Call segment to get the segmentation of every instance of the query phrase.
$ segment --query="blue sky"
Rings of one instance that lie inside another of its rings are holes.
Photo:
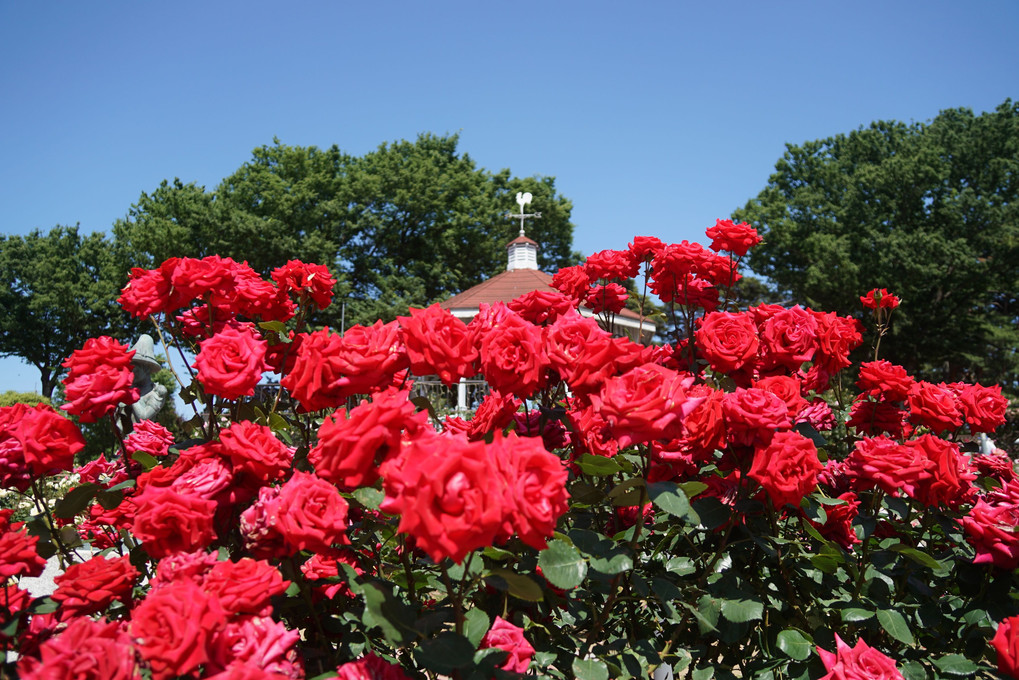
[[[0,2],[0,234],[21,234],[79,222],[84,230],[107,230],[141,194],[174,177],[212,187],[276,136],[285,144],[331,146],[360,155],[387,141],[414,138],[419,132],[460,133],[460,149],[490,171],[508,167],[517,176],[550,175],[574,205],[574,247],[584,253],[624,246],[637,233],[672,241],[703,239],[703,230],[761,191],[786,144],[831,136],[882,119],[923,122],[947,107],[989,111],[1008,98],[1019,98],[1019,4],[1011,0],[960,2],[596,2],[275,2],[245,1],[145,3],[112,0],[100,3]],[[38,389],[35,369],[0,360],[0,389]]]

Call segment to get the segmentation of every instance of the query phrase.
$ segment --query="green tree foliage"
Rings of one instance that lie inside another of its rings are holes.
[[[12,406],[16,404],[24,404],[28,406],[34,406],[40,403],[50,405],[50,400],[39,393],[29,392],[18,392],[9,390],[4,392],[0,393],[0,408]]]
[[[542,219],[528,224],[528,235],[541,243],[539,266],[550,271],[578,260],[572,250],[571,202],[556,192],[553,177],[516,178],[506,169],[494,174],[477,166],[469,155],[457,151],[458,137],[423,134],[414,141],[398,141],[356,158],[336,148],[294,147],[278,142],[255,149],[251,159],[223,181],[214,192],[175,180],[142,197],[113,231],[142,266],[152,266],[173,255],[202,256],[217,254],[244,260],[263,275],[292,258],[329,265],[337,281],[338,302],[315,321],[339,327],[343,313],[346,325],[393,318],[411,306],[422,306],[446,298],[504,269],[506,244],[520,228],[504,215],[515,207],[515,193],[527,190],[535,196],[530,209],[542,212]]]
[[[904,301],[893,317],[892,337],[882,347],[890,358],[927,377],[949,380],[966,378],[986,383],[999,382],[1014,393],[1019,385],[1019,201],[1019,105],[1008,100],[994,111],[977,116],[967,109],[946,110],[924,125],[884,121],[835,137],[788,146],[766,188],[735,215],[755,225],[765,241],[750,253],[749,266],[775,283],[778,292],[815,307],[861,315],[859,296],[876,287],[886,287]]]
[[[125,337],[133,326],[116,302],[120,289],[126,281],[127,273],[104,234],[80,235],[78,227],[58,227],[46,234],[36,230],[25,236],[0,236],[0,356],[17,356],[36,367],[41,375],[41,394],[49,400],[63,370],[60,363],[89,338],[104,335]]]

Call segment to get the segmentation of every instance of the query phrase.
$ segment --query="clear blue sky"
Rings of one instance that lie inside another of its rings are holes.
[[[924,121],[946,108],[992,109],[1007,98],[1019,98],[1019,3],[1014,0],[857,2],[459,2],[227,1],[45,3],[0,1],[0,235],[81,223],[84,230],[106,230],[145,192],[174,177],[212,187],[275,136],[288,145],[332,146],[360,155],[389,140],[412,139],[420,132],[461,133],[461,149],[486,169],[555,176],[557,189],[574,202],[575,248],[585,253],[624,246],[637,233],[668,240],[703,239],[703,230],[762,190],[785,145],[849,131],[877,119]],[[38,389],[36,370],[0,360],[0,389]]]

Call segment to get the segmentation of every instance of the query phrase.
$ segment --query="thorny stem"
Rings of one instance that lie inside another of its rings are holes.
[[[30,481],[33,492],[33,497],[37,510],[44,514],[49,528],[51,536],[58,549],[58,557],[61,569],[66,569],[69,563],[75,562],[70,555],[70,550],[63,542],[58,528],[44,496],[39,486],[39,481],[34,478]]]

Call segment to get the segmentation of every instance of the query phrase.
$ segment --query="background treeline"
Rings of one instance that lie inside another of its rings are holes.
[[[294,147],[278,142],[255,149],[251,158],[213,190],[174,179],[141,196],[109,233],[82,235],[76,227],[57,227],[49,232],[0,238],[0,356],[17,355],[40,369],[43,395],[51,397],[59,376],[60,362],[89,337],[106,334],[128,339],[149,328],[123,315],[115,301],[131,267],[152,267],[171,256],[227,255],[265,274],[292,258],[329,265],[336,280],[337,302],[312,322],[333,327],[385,320],[452,295],[505,268],[505,243],[514,237],[519,225],[505,217],[518,191],[530,191],[542,219],[528,223],[528,235],[540,242],[539,265],[548,272],[579,261],[572,247],[571,201],[557,193],[553,177],[514,178],[509,171],[488,172],[458,150],[458,137],[423,134],[414,141],[398,141],[361,156],[351,156],[338,148]],[[745,301],[783,301],[864,318],[858,295],[884,286],[902,298],[881,354],[925,379],[999,383],[1013,396],[1019,394],[1019,107],[1008,99],[994,111],[977,116],[967,109],[946,110],[927,123],[876,122],[852,132],[788,147],[763,191],[733,215],[756,226],[765,241],[750,254],[749,265],[763,280],[748,278],[740,287]]]

